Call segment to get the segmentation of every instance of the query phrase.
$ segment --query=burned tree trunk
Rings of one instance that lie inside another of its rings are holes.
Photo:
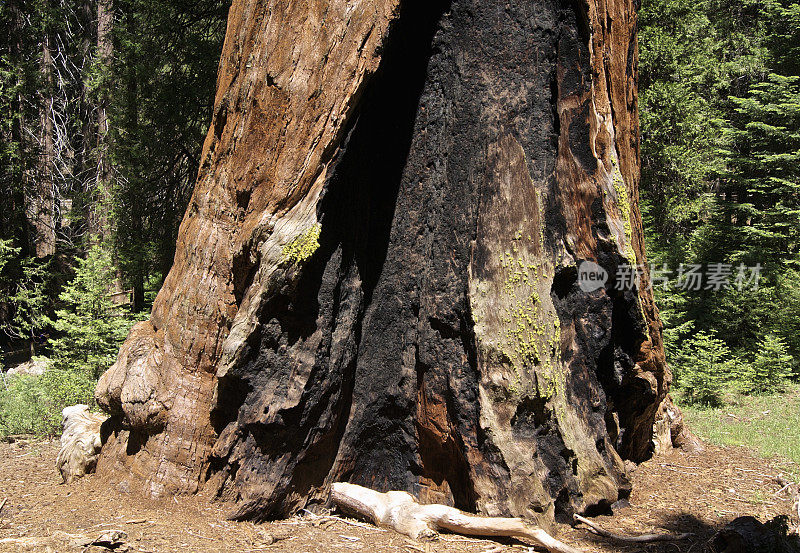
[[[97,471],[139,476],[147,492],[194,491],[205,483],[239,502],[238,518],[278,517],[327,499],[332,482],[347,481],[381,491],[407,490],[419,498],[493,516],[520,516],[546,526],[555,518],[605,508],[630,492],[622,460],[648,457],[655,414],[668,386],[658,318],[645,274],[633,290],[615,286],[616,276],[645,261],[637,191],[639,172],[636,91],[636,12],[630,0],[511,4],[491,0],[413,1],[371,0],[289,4],[265,0],[235,0],[231,9],[212,122],[194,195],[181,227],[174,266],[155,302],[151,320],[137,325],[97,387],[98,402],[112,414],[112,426]],[[597,263],[610,279],[598,288],[578,281],[578,268],[584,260]]]

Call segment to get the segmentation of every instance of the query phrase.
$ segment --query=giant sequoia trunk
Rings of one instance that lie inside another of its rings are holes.
[[[215,112],[193,198],[181,227],[174,265],[147,321],[134,327],[115,364],[98,383],[98,402],[114,416],[98,469],[140,482],[149,493],[196,490],[205,483],[240,503],[236,516],[260,519],[290,514],[304,506],[326,501],[331,482],[348,481],[378,490],[405,489],[420,498],[487,514],[524,516],[546,525],[555,517],[601,508],[630,493],[622,458],[640,460],[649,455],[654,417],[668,385],[658,319],[645,274],[637,290],[616,290],[614,274],[645,261],[637,191],[639,172],[636,91],[636,15],[633,0],[452,1],[338,0],[284,3],[276,0],[233,0],[221,64]],[[606,286],[587,293],[578,283],[577,265],[594,260],[612,276]]]

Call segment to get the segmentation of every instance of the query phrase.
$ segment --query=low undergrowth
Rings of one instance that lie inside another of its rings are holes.
[[[764,457],[779,457],[800,464],[800,385],[792,384],[784,392],[765,395],[744,395],[731,392],[723,396],[723,403],[715,407],[704,407],[688,403],[684,393],[679,391],[674,394],[677,403],[682,409],[691,429],[699,436],[717,445],[749,447]],[[786,467],[789,472],[796,473],[800,470],[796,467]]]
[[[0,383],[0,439],[11,434],[58,435],[61,431],[61,412],[64,407],[80,403],[93,406],[95,385],[100,375],[115,361],[118,350],[132,325],[147,316],[143,313],[133,314],[126,307],[115,304],[109,291],[113,289],[116,276],[109,251],[97,245],[91,248],[85,259],[78,259],[74,278],[63,287],[54,319],[43,313],[38,316],[43,320],[36,323],[35,328],[51,327],[54,332],[43,347],[51,354],[44,372],[41,376],[24,375],[10,376],[3,374]]]
[[[48,368],[42,376],[23,375],[8,377],[0,392],[0,439],[16,434],[32,434],[40,436],[53,436],[61,433],[61,410],[66,406],[81,403],[92,405],[94,389],[96,381],[84,373],[54,368]]]

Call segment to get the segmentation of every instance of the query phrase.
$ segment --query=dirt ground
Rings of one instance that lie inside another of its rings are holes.
[[[0,511],[0,551],[101,551],[86,547],[80,536],[96,537],[108,530],[123,530],[128,536],[116,551],[149,552],[241,552],[274,551],[326,553],[352,551],[422,553],[454,552],[497,553],[526,552],[525,545],[445,535],[437,542],[419,544],[400,535],[346,519],[321,521],[298,517],[286,521],[258,524],[226,521],[232,506],[213,502],[202,496],[194,496],[149,500],[132,493],[123,493],[94,474],[64,486],[53,464],[58,450],[57,442],[35,441],[0,444],[0,501],[7,500]],[[633,473],[634,490],[628,507],[594,520],[617,533],[639,533],[655,531],[690,532],[696,536],[686,541],[644,545],[614,544],[579,527],[559,526],[558,538],[587,552],[645,552],[650,553],[703,552],[705,543],[715,531],[737,516],[751,515],[765,521],[778,514],[790,513],[792,500],[775,480],[775,475],[798,472],[787,462],[762,460],[743,448],[720,448],[709,446],[705,454],[693,455],[677,452],[642,463]],[[19,540],[10,543],[8,538],[28,538],[27,545]],[[271,537],[279,539],[270,545]]]

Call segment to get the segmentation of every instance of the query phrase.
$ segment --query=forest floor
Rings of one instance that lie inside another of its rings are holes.
[[[326,553],[352,551],[421,553],[457,552],[474,553],[524,553],[527,549],[521,544],[443,535],[438,542],[420,544],[390,531],[385,531],[346,519],[311,519],[298,517],[284,521],[260,524],[227,521],[232,506],[211,501],[201,495],[147,500],[133,493],[125,493],[94,474],[64,486],[55,468],[58,441],[0,443],[0,503],[7,501],[0,511],[0,551],[38,551],[49,552],[102,551],[85,547],[75,535],[93,538],[112,528],[128,534],[119,552],[240,552],[273,551]],[[611,531],[631,534],[655,531],[690,532],[695,536],[681,542],[641,545],[613,544],[578,527],[559,526],[558,538],[587,552],[701,553],[708,539],[725,524],[740,515],[753,515],[763,522],[791,510],[792,500],[774,478],[779,474],[795,474],[797,466],[787,461],[765,460],[746,448],[709,446],[703,454],[686,454],[676,451],[641,464],[633,473],[633,492],[629,506],[610,516],[599,517],[594,520]],[[7,538],[27,538],[27,547],[20,539],[10,543]]]

